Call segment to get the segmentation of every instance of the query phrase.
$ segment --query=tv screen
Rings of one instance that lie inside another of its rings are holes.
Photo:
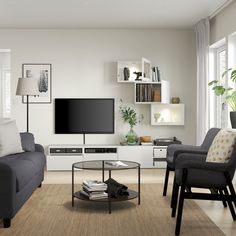
[[[114,99],[68,99],[57,98],[55,101],[55,134],[94,134],[99,133],[103,134],[114,133]]]

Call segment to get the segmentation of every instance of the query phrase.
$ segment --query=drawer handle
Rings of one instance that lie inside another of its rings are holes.
[[[62,150],[56,150],[56,152],[60,152]]]

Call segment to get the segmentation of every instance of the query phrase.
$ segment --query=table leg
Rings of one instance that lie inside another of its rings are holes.
[[[140,206],[140,165],[138,168],[138,203]]]
[[[104,159],[102,162],[102,182],[104,182]]]
[[[72,207],[74,207],[74,167],[72,164]]]
[[[111,172],[111,170],[109,170],[109,174],[108,189],[108,202],[109,214],[111,214],[111,199],[110,186]]]

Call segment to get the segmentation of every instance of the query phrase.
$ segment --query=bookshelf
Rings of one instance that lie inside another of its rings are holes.
[[[135,103],[138,104],[143,104],[162,103],[168,103],[170,102],[169,91],[169,82],[164,80],[160,81],[162,82],[139,82],[135,83],[135,92],[134,90],[135,98]]]

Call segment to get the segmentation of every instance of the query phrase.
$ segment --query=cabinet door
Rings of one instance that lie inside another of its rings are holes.
[[[153,147],[151,146],[120,146],[118,150],[118,156],[119,160],[125,160],[137,162],[141,164],[141,168],[152,168],[153,166]]]
[[[168,81],[162,80],[161,81],[161,103],[165,103],[169,104],[170,102],[170,85]]]
[[[142,58],[142,81],[144,81],[151,82],[152,80],[152,74],[151,65],[151,61],[145,58]]]
[[[76,163],[77,162],[82,161],[82,155],[77,155],[79,156],[72,155],[74,156],[47,156],[47,170],[72,170],[72,164]]]
[[[83,161],[98,160],[116,160],[118,159],[117,154],[118,153],[113,154],[115,153],[106,153],[108,154],[104,153],[86,153],[88,154],[84,154]]]

